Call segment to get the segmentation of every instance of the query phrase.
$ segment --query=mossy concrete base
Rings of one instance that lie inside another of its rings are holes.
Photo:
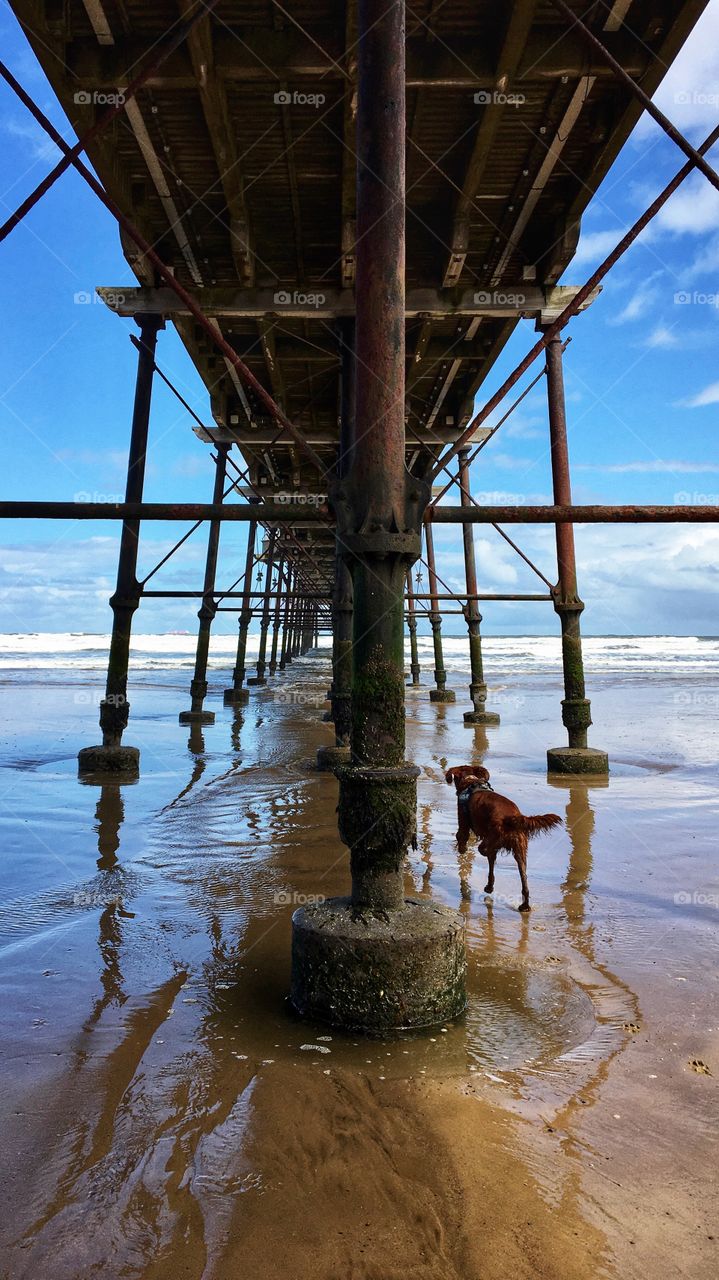
[[[498,713],[486,711],[472,711],[464,713],[463,720],[465,725],[498,725],[500,722],[500,716]]]
[[[187,710],[179,713],[179,724],[213,724],[215,721],[215,712],[203,710],[199,711]]]
[[[264,686],[267,682],[265,677],[259,677],[256,676],[252,677],[247,677],[247,686]]]
[[[430,690],[429,696],[432,703],[454,703],[456,699],[455,691],[448,689],[437,689],[435,688]]]
[[[249,702],[249,690],[243,687],[238,689],[232,688],[225,689],[223,696],[224,705],[244,705]]]
[[[349,747],[338,746],[334,745],[321,746],[317,751],[317,771],[331,772],[336,768],[340,766],[349,764],[351,760],[351,751]]]
[[[607,753],[601,750],[590,748],[577,748],[563,747],[547,750],[547,772],[568,775],[607,775],[609,771],[609,763]]]
[[[300,1015],[359,1032],[380,1034],[404,1028],[432,1026],[460,1015],[466,1006],[466,960],[464,922],[460,914],[435,903],[406,898],[401,908],[378,914],[362,913],[353,916],[350,898],[338,898],[298,909],[293,916],[291,1002]]]
[[[137,747],[119,745],[113,746],[98,745],[82,748],[78,754],[78,775],[102,774],[123,775],[127,777],[137,777],[139,773],[140,751]]]

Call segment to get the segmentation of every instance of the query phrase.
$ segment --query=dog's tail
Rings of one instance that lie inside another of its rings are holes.
[[[530,838],[541,833],[549,831],[555,827],[562,825],[562,818],[558,815],[552,813],[541,815],[525,815],[521,814],[505,818],[503,826],[510,832],[519,832]]]

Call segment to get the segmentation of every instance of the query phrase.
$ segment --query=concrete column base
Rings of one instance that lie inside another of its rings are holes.
[[[609,763],[607,753],[601,750],[590,748],[581,748],[562,747],[547,750],[547,769],[549,773],[583,775],[605,775],[609,773]]]
[[[259,677],[256,676],[252,677],[247,677],[247,686],[264,686],[267,682],[265,677]]]
[[[187,710],[179,713],[179,724],[213,724],[215,721],[215,712],[203,710],[199,711]]]
[[[351,752],[349,747],[337,746],[322,746],[317,751],[317,762],[316,766],[319,771],[324,771],[331,772],[337,767],[343,765],[348,765],[351,761]]]
[[[487,711],[471,711],[464,713],[463,720],[466,725],[487,725],[489,724],[496,725],[500,723],[500,714]]]
[[[232,705],[243,705],[249,702],[249,690],[243,687],[238,689],[232,688],[225,689],[223,696],[223,702],[225,706]]]
[[[355,1031],[377,1033],[434,1025],[459,1016],[466,1006],[466,959],[464,921],[458,913],[438,904],[407,898],[401,908],[377,915],[366,913],[353,917],[350,898],[337,898],[297,910],[293,916],[291,1002],[300,1015]]]
[[[456,696],[454,690],[446,689],[443,690],[434,688],[430,690],[430,701],[434,703],[454,703],[456,700]]]
[[[98,745],[82,748],[78,754],[78,774],[82,776],[99,773],[137,777],[139,773],[140,752],[137,747],[119,745],[111,746]]]

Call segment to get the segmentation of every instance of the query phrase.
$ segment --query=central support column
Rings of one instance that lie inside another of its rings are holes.
[[[430,691],[430,701],[438,703],[449,703],[455,701],[455,691],[446,688],[446,670],[444,664],[442,638],[442,624],[438,596],[438,587],[435,563],[432,526],[430,522],[426,522],[424,527],[427,552],[427,561],[429,577],[430,605],[430,623],[432,628],[435,666],[434,673],[436,687]]]
[[[337,535],[353,581],[352,764],[338,768],[340,837],[350,848],[352,896],[299,910],[293,917],[292,1001],[300,1013],[369,1032],[430,1024],[457,1015],[465,1005],[465,957],[462,919],[444,907],[405,898],[403,866],[407,847],[416,840],[416,769],[405,762],[404,655],[404,575],[418,556],[421,518],[429,496],[429,486],[407,472],[405,464],[405,284],[405,1],[358,0],[358,28],[356,353],[357,357],[356,434],[349,473],[333,486],[331,497],[337,520]]]
[[[500,715],[486,710],[487,688],[484,678],[481,637],[481,617],[477,600],[471,598],[477,594],[477,581],[473,524],[465,523],[463,527],[463,540],[466,586],[468,598],[465,613],[468,628],[471,672],[470,695],[474,710],[464,713],[465,725],[500,724]],[[470,449],[461,450],[458,456],[462,507],[471,507],[469,467]]]
[[[100,723],[104,744],[81,749],[78,756],[78,768],[80,775],[103,771],[136,775],[139,769],[139,749],[122,745],[122,737],[129,718],[127,691],[129,656],[133,616],[139,605],[142,588],[137,578],[140,520],[125,520],[122,526],[115,593],[110,600],[113,618],[105,697],[100,705]],[[140,339],[125,496],[125,502],[141,502],[143,497],[150,412],[157,336],[164,323],[161,317],[149,315],[139,320]]]
[[[179,724],[212,724],[215,720],[215,712],[204,710],[203,705],[208,690],[207,675],[211,629],[216,613],[215,586],[221,524],[221,520],[211,520],[209,530],[203,591],[203,602],[198,614],[199,624],[194,672],[190,687],[191,699],[191,709],[179,713]],[[213,490],[213,505],[221,505],[223,497],[229,445],[219,445]]]
[[[568,747],[549,749],[547,755],[548,771],[569,774],[606,774],[609,768],[607,755],[604,751],[588,748],[587,731],[592,722],[590,703],[586,696],[580,623],[580,615],[585,607],[578,594],[574,532],[572,524],[556,524],[558,584],[554,591],[554,607],[560,617],[565,698],[562,702],[562,719],[568,733]],[[563,345],[558,334],[547,346],[547,383],[554,503],[568,506],[572,503],[563,372]]]

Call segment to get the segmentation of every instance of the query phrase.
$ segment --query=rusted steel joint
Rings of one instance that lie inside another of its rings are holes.
[[[122,596],[117,590],[110,599],[109,603],[113,612],[135,612],[139,606],[142,594],[142,588],[140,582],[135,582],[135,589]]]
[[[416,783],[420,770],[414,766],[406,765],[392,768],[369,768],[353,766],[341,766],[335,771],[340,784],[339,833],[341,841],[350,848],[353,865],[362,866],[366,863],[385,871],[398,870],[407,848],[416,843]]]
[[[585,606],[583,601],[577,596],[570,599],[561,597],[561,586],[552,587],[551,595],[554,609],[560,616],[563,614],[581,614],[584,610]]]
[[[99,710],[99,722],[106,742],[120,741],[129,721],[130,704],[123,695],[117,694],[101,700]]]
[[[562,720],[565,727],[570,731],[586,731],[592,723],[591,714],[591,707],[589,699],[583,698],[562,699]]]
[[[215,602],[212,598],[206,597],[203,602],[198,612],[198,617],[201,622],[212,622],[216,615],[219,602]]]
[[[190,693],[193,700],[196,698],[203,702],[208,693],[208,683],[205,679],[192,678],[190,686]]]

